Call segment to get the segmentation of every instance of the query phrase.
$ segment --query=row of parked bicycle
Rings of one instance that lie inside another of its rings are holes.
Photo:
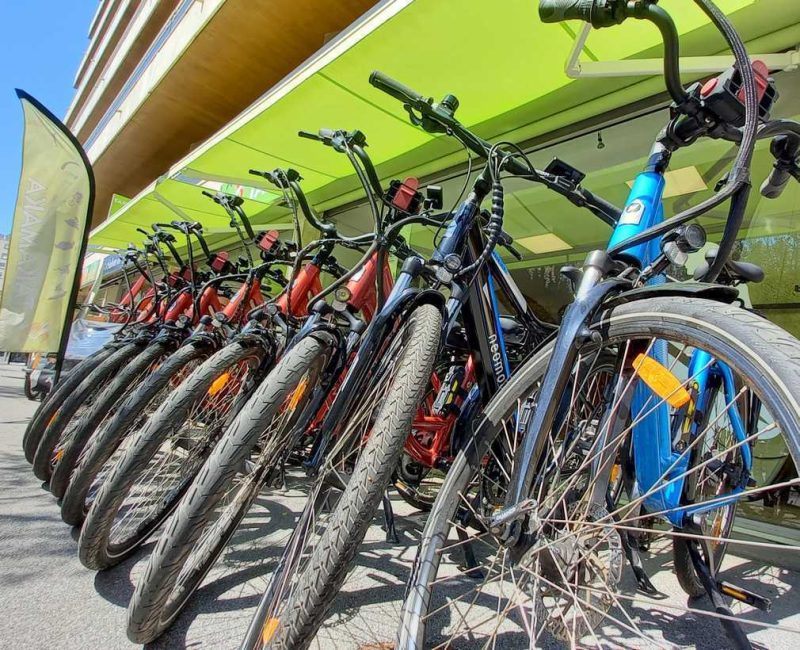
[[[274,545],[279,556],[242,648],[302,648],[311,644],[356,558],[358,549],[379,510],[388,540],[395,540],[390,486],[412,507],[429,512],[398,625],[399,648],[648,645],[670,645],[670,622],[686,611],[728,637],[721,644],[751,647],[746,633],[762,628],[800,631],[770,618],[772,601],[791,596],[771,579],[770,548],[796,553],[799,547],[738,537],[732,527],[738,506],[784,503],[798,493],[800,446],[800,342],[740,303],[735,285],[764,277],[757,266],[729,258],[750,192],[749,166],[756,139],[771,137],[776,164],[761,193],[774,198],[797,172],[800,124],[768,118],[776,95],[762,65],[750,62],[737,33],[710,0],[695,0],[729,42],[737,63],[713,85],[681,85],[676,31],[669,15],[653,1],[539,0],[544,22],[581,18],[600,28],[631,18],[654,22],[665,38],[665,77],[673,102],[668,122],[621,210],[582,187],[583,174],[558,158],[541,171],[513,143],[487,143],[458,122],[452,94],[435,103],[376,71],[370,83],[399,100],[417,127],[454,138],[485,162],[464,201],[444,213],[439,187],[421,193],[414,178],[382,185],[357,129],[300,133],[348,157],[364,187],[375,231],[350,238],[314,213],[293,170],[251,171],[279,189],[297,221],[293,243],[270,231],[255,233],[237,196],[204,192],[228,214],[246,255],[235,262],[225,252],[211,253],[198,224],[177,221],[144,231],[144,246],[122,252],[135,279],[108,317],[122,325],[113,342],[78,364],[41,405],[24,433],[25,455],[60,503],[63,521],[80,527],[79,560],[90,569],[106,571],[158,537],[128,607],[128,636],[149,643],[171,626],[220,557],[255,502],[279,496],[286,486],[301,490],[306,503],[291,522],[259,521],[261,546]],[[606,223],[613,230],[607,249],[590,252],[582,269],[564,268],[576,295],[558,328],[537,319],[500,258],[497,246],[519,255],[503,225],[505,176],[542,184]],[[731,169],[713,196],[665,220],[660,202],[670,155],[705,138],[727,139],[739,147]],[[691,220],[728,202],[728,221],[718,247],[709,249],[694,282],[672,282],[666,275],[706,245],[705,231]],[[786,444],[787,464],[779,479],[763,485],[753,463],[757,445],[780,435]],[[721,563],[727,548],[765,553],[743,584],[731,580]],[[423,257],[400,233],[412,223],[435,229],[433,254]],[[712,607],[660,598],[672,579],[692,598],[708,596]],[[671,554],[675,576],[652,576],[647,554]],[[337,247],[359,252],[360,260],[348,269],[333,256]],[[300,217],[320,234],[309,244],[300,242]],[[677,614],[647,616],[655,606]]]

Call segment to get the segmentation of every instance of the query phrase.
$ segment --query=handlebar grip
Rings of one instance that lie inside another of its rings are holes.
[[[369,78],[369,83],[376,88],[405,103],[415,104],[421,102],[426,102],[425,98],[417,92],[384,74],[379,71],[373,71]]]
[[[539,4],[538,11],[540,19],[545,23],[554,23],[569,20],[582,20],[587,22],[591,22],[593,8],[595,4],[595,0],[539,0]]]
[[[212,193],[208,191],[204,190],[202,190],[202,194],[212,199],[215,199],[215,195]]]
[[[770,199],[778,198],[784,189],[791,176],[787,170],[779,167],[774,167],[767,178],[761,185],[760,192],[763,197]]]
[[[786,134],[775,137],[770,144],[770,151],[776,160],[773,168],[769,175],[760,188],[760,194],[766,198],[774,199],[779,197],[789,180],[797,169],[797,158],[800,151],[800,136],[795,134]]]
[[[320,138],[318,135],[310,132],[304,131],[300,130],[302,131],[298,131],[298,135],[299,137],[318,141]]]

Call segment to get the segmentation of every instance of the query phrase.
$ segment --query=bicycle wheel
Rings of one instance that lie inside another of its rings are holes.
[[[177,616],[217,560],[258,495],[274,484],[283,464],[309,420],[314,417],[310,403],[318,391],[326,388],[322,384],[326,367],[336,348],[333,341],[324,344],[320,334],[304,338],[287,353],[253,395],[210,456],[168,523],[136,587],[128,608],[128,637],[138,643],[147,643],[161,634]],[[262,530],[273,522],[259,522]]]
[[[412,312],[386,341],[365,384],[342,422],[337,425],[337,437],[314,481],[303,512],[247,634],[244,647],[300,648],[308,644],[323,620],[348,571],[392,477],[419,404],[427,390],[438,348],[441,324],[441,313],[433,305],[421,305]]]
[[[137,431],[141,430],[152,414],[169,396],[210,354],[209,347],[187,344],[176,351],[155,370],[146,379],[98,428],[96,433],[82,451],[62,499],[61,512],[62,519],[69,525],[81,525],[99,489]]]
[[[23,436],[23,448],[26,460],[32,464],[37,449],[46,428],[65,401],[88,375],[101,363],[113,353],[119,347],[110,345],[99,350],[77,364],[58,384],[38,407],[27,426]]]
[[[96,367],[84,379],[69,395],[47,425],[34,456],[33,467],[34,474],[42,481],[49,481],[52,472],[54,451],[59,443],[73,435],[82,416],[89,410],[96,399],[124,365],[143,350],[142,343],[135,342],[128,344],[117,350]]]
[[[79,541],[79,559],[90,569],[105,569],[120,562],[136,550],[160,525],[179,502],[232,417],[256,383],[266,352],[263,347],[232,342],[197,368],[167,399],[133,438],[99,490],[87,514]]]
[[[50,491],[57,499],[63,497],[77,462],[86,445],[102,425],[113,417],[118,402],[124,401],[125,394],[130,394],[144,381],[173,350],[173,346],[166,342],[158,342],[150,345],[123,367],[80,417],[75,416],[54,448],[51,461]]]
[[[528,504],[527,524],[517,543],[507,548],[486,522],[505,502],[506,488],[517,458],[516,422],[527,417],[525,407],[535,395],[550,352],[544,352],[528,362],[486,409],[469,452],[458,455],[429,517],[403,609],[398,648],[471,647],[546,647],[670,646],[684,624],[688,639],[701,632],[711,645],[730,646],[720,622],[729,627],[730,620],[716,608],[690,607],[632,588],[623,579],[623,562],[639,533],[654,535],[651,551],[657,556],[670,549],[673,536],[684,538],[704,557],[707,542],[727,544],[741,554],[775,547],[796,554],[800,545],[759,542],[696,525],[694,516],[678,530],[664,525],[648,529],[643,521],[687,510],[712,512],[732,498],[748,508],[776,490],[799,490],[797,474],[777,486],[758,484],[756,468],[733,498],[731,465],[718,461],[751,444],[754,449],[780,435],[796,467],[799,459],[800,343],[781,329],[746,310],[701,299],[666,297],[633,302],[607,311],[592,325],[600,340],[581,350],[581,364],[605,351],[616,358],[612,388],[585,400],[594,416],[572,406],[573,395],[581,396],[590,375],[580,378],[577,363],[565,414],[548,434]],[[632,440],[635,446],[637,427],[664,406],[672,423],[684,421],[688,414],[654,391],[629,415],[624,404],[646,381],[637,363],[657,345],[663,346],[660,375],[673,380],[675,394],[694,384],[698,372],[688,373],[689,363],[695,351],[703,351],[728,366],[739,388],[720,413],[746,412],[757,400],[764,425],[731,445],[730,438],[709,436],[708,420],[685,445],[677,444],[672,468],[657,470],[658,477],[646,490],[642,481],[647,469],[637,463],[635,473],[624,478],[635,487],[616,504],[607,496],[606,507],[589,504],[594,487],[612,492],[614,478],[596,470]],[[684,498],[679,509],[656,508],[653,500],[664,495],[666,487],[683,478],[685,487],[710,480],[727,490],[695,490],[692,504]],[[736,620],[754,630],[777,622],[744,602],[733,602]],[[663,569],[650,576],[658,589],[669,594],[680,588],[677,577],[655,561],[650,568]],[[772,583],[751,588],[775,596],[776,567],[754,569]],[[712,580],[744,579],[733,561],[718,568]],[[690,613],[688,624],[673,613]],[[466,571],[452,559],[464,556]],[[512,453],[495,453],[504,446]],[[613,414],[606,421],[598,414]]]

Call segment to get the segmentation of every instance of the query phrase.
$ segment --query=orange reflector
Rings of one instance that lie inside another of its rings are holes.
[[[303,378],[294,391],[289,400],[287,407],[290,410],[294,410],[297,406],[302,398],[308,385],[308,381],[307,377],[303,377]]]
[[[49,427],[59,414],[59,410],[57,410],[50,418],[48,421],[46,426],[48,426]]]
[[[274,617],[270,617],[266,622],[262,630],[262,642],[267,643],[271,640],[277,628],[279,623],[279,619]]]
[[[640,353],[634,360],[633,367],[638,375],[650,389],[674,408],[681,408],[691,401],[691,396],[678,379],[671,371],[653,358]]]
[[[619,477],[621,470],[621,464],[616,464],[612,467],[611,472],[610,483],[612,484],[616,483],[618,477]]]
[[[230,379],[230,372],[225,372],[216,379],[211,385],[208,391],[209,396],[214,396],[223,389]]]

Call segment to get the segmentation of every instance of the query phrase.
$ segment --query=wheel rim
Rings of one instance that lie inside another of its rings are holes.
[[[729,544],[735,549],[779,549],[797,553],[800,547],[748,541],[731,533],[733,507],[719,495],[731,493],[721,488],[735,472],[735,459],[744,445],[755,445],[775,434],[778,424],[763,413],[758,426],[748,429],[745,440],[733,440],[722,420],[734,410],[745,413],[753,392],[739,380],[734,396],[714,405],[704,423],[681,451],[688,457],[697,449],[694,463],[684,468],[677,462],[645,491],[625,494],[618,503],[599,509],[588,503],[589,490],[595,483],[589,468],[607,448],[616,465],[623,442],[648,413],[667,400],[656,395],[641,406],[636,419],[626,422],[617,436],[604,437],[597,429],[575,465],[566,462],[570,455],[566,441],[551,433],[544,467],[561,466],[550,480],[541,480],[532,496],[537,506],[530,537],[539,541],[508,549],[481,524],[490,518],[477,506],[493,488],[502,497],[512,471],[516,440],[515,427],[507,421],[497,435],[512,452],[502,458],[493,445],[478,475],[457,496],[460,507],[448,520],[450,531],[446,545],[437,551],[442,558],[429,609],[423,618],[427,636],[424,647],[528,647],[536,644],[602,647],[621,641],[659,647],[672,645],[669,629],[641,614],[649,608],[666,610],[665,617],[680,611],[711,625],[723,646],[728,642],[720,623],[726,617],[701,605],[684,605],[674,598],[664,601],[637,590],[622,552],[623,538],[629,542],[641,535],[653,536],[654,558],[645,558],[649,567],[671,549],[671,539],[678,537],[698,543],[701,556]],[[698,488],[693,502],[724,505],[701,516],[699,532],[689,527],[677,530],[658,524],[651,529],[646,522],[670,515],[667,509],[640,510],[671,483],[694,478]],[[684,343],[670,341],[668,358],[662,364],[687,389],[705,368],[698,368],[690,377],[687,364],[694,348]],[[774,627],[797,633],[800,627],[782,626],[741,602],[730,605],[736,619],[748,626],[745,631]],[[653,350],[655,338],[624,342],[609,343],[625,366],[635,350]],[[623,397],[644,381],[636,372],[624,382],[619,374],[609,409],[621,408]],[[790,588],[773,567],[761,567],[766,595],[781,594]],[[587,577],[576,579],[582,564],[591,565],[599,545],[581,546],[582,540],[595,538],[604,544],[603,572],[586,570]],[[776,487],[749,484],[738,497],[743,500],[774,492]],[[467,571],[452,564],[464,555],[463,547],[469,547],[476,556],[476,565]],[[676,576],[659,571],[657,587],[667,593]],[[799,490],[797,473],[779,484],[778,489]],[[547,548],[561,552],[561,563],[543,557]],[[741,578],[732,562],[722,564],[721,580],[729,567],[736,578]],[[676,408],[670,407],[670,423],[680,418]],[[492,462],[500,468],[493,475],[487,470]],[[568,538],[574,546],[560,549]],[[495,499],[496,508],[504,505],[503,499]],[[514,416],[521,418],[520,403]]]

